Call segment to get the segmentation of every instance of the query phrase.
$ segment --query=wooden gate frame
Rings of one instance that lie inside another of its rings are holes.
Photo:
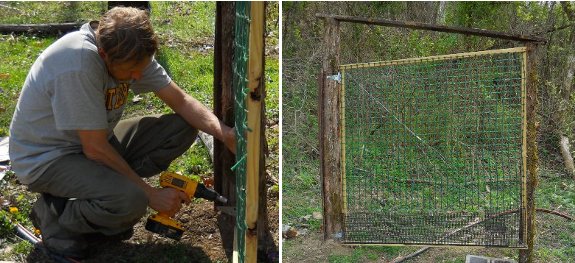
[[[526,232],[527,249],[519,249],[519,263],[533,262],[533,256],[535,225],[535,213],[534,192],[538,182],[537,169],[538,158],[536,140],[537,129],[535,121],[537,105],[536,49],[538,44],[547,42],[544,38],[516,35],[487,30],[429,24],[410,21],[401,21],[382,19],[372,19],[348,16],[323,14],[316,14],[316,18],[323,18],[325,27],[323,39],[323,45],[324,51],[321,70],[318,77],[319,97],[318,109],[319,117],[320,176],[321,180],[323,208],[323,221],[324,239],[332,239],[339,240],[343,237],[344,207],[342,177],[343,171],[341,154],[342,130],[340,119],[342,101],[340,100],[342,89],[340,83],[327,77],[338,74],[340,62],[340,22],[345,22],[443,32],[479,36],[518,41],[526,45],[526,88],[527,92],[526,105],[526,140],[525,144],[527,149],[523,152],[527,161],[526,182],[526,209],[525,218],[527,223],[525,231],[520,231],[520,238],[523,239]]]

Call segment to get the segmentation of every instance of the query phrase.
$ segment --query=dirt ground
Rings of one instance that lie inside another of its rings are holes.
[[[90,257],[82,262],[90,263],[105,262],[196,262],[200,263],[215,262],[228,262],[223,246],[217,223],[217,217],[220,212],[214,210],[212,202],[202,200],[193,202],[185,207],[176,215],[176,219],[184,225],[186,230],[180,241],[163,238],[144,229],[146,218],[142,219],[134,228],[134,236],[129,240],[117,243],[100,244],[90,250]],[[271,248],[278,248],[278,226],[279,222],[278,199],[277,193],[270,193],[267,204],[270,231],[275,243],[270,245]],[[26,262],[51,262],[40,249],[36,249],[25,258]],[[278,251],[268,251],[268,262],[274,262],[274,255]]]
[[[405,251],[396,256],[390,256],[380,251],[383,246],[362,246],[372,252],[362,252],[363,256],[353,252],[356,246],[345,245],[331,240],[323,241],[321,232],[311,232],[305,235],[296,237],[288,241],[289,244],[284,243],[283,248],[283,263],[312,263],[335,262],[380,262],[382,263],[391,262],[399,257],[403,257],[423,247],[417,246],[408,246]],[[501,258],[509,258],[518,253],[517,250],[496,248],[472,247],[432,247],[421,255],[404,261],[406,263],[452,262],[464,262],[467,254]],[[348,260],[337,260],[344,257]],[[355,259],[355,261],[350,261],[350,258]]]

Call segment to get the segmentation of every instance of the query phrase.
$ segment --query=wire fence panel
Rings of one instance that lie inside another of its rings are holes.
[[[523,247],[525,182],[524,162],[525,48],[510,49],[361,64],[344,65],[340,67],[342,75],[342,160],[345,221],[344,241],[348,243],[458,245]]]
[[[246,97],[249,90],[247,86],[247,74],[249,47],[250,2],[236,2],[235,5],[236,10],[235,19],[234,55],[233,78],[235,105],[234,111],[236,139],[236,163],[231,169],[235,171],[236,179],[236,192],[237,196],[236,211],[236,238],[238,258],[238,262],[242,263],[245,262],[245,234],[247,229],[246,218],[246,183],[247,133],[249,130],[247,126],[247,114]]]

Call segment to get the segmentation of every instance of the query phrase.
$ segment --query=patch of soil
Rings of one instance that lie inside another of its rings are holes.
[[[134,228],[134,234],[131,239],[121,242],[97,244],[90,252],[90,257],[82,262],[90,263],[105,262],[196,262],[200,263],[207,262],[229,262],[223,247],[217,223],[217,217],[220,212],[215,210],[212,202],[196,199],[189,205],[184,206],[180,212],[176,215],[176,219],[185,226],[185,231],[180,241],[169,239],[147,231],[144,227],[147,217],[142,218]],[[278,194],[268,194],[267,208],[271,235],[274,237],[274,244],[265,244],[269,247],[278,247],[278,226],[279,222],[278,209]],[[52,262],[40,249],[36,249],[26,257],[26,262]]]
[[[342,245],[332,240],[323,241],[322,233],[317,232],[309,232],[308,234],[300,236],[283,243],[282,263],[292,262],[311,263],[329,262],[327,258],[331,255],[351,254],[353,250],[351,247]]]

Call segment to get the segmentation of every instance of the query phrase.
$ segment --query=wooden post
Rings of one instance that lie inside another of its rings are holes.
[[[233,47],[234,33],[235,13],[234,2],[216,2],[216,22],[215,35],[214,58],[214,113],[219,118],[227,125],[234,126],[234,95],[232,82],[233,78]],[[223,143],[218,140],[214,140],[214,188],[222,195],[228,198],[228,204],[225,206],[235,206],[236,202],[236,183],[234,174],[231,168],[235,163],[235,157],[226,147]],[[218,224],[222,242],[228,258],[232,257],[235,223],[235,216],[223,213],[218,216]]]
[[[62,23],[40,24],[0,24],[0,33],[10,34],[11,33],[28,33],[51,34],[63,34],[69,32],[78,30],[85,22],[72,22],[70,23]]]
[[[538,157],[536,139],[537,131],[539,126],[536,122],[536,111],[538,107],[537,95],[538,89],[538,82],[536,69],[536,51],[537,45],[532,43],[528,43],[527,47],[526,87],[527,91],[526,102],[527,133],[526,138],[527,148],[526,201],[526,211],[525,215],[526,223],[526,228],[525,237],[527,248],[519,251],[519,263],[529,263],[533,262],[533,257],[535,233],[536,228],[535,221],[535,198],[534,194],[538,183],[538,176],[537,171],[538,161]]]
[[[320,131],[319,135],[320,151],[320,174],[322,186],[323,208],[323,219],[324,239],[332,239],[340,237],[343,229],[343,204],[341,158],[341,143],[340,110],[341,105],[340,96],[340,82],[333,80],[328,80],[326,76],[337,75],[340,62],[339,31],[339,22],[332,18],[325,18],[324,49],[324,54],[321,71],[319,77],[319,123]]]
[[[246,262],[257,262],[258,227],[260,190],[260,178],[264,179],[263,183],[265,186],[265,173],[262,165],[263,149],[262,139],[264,136],[262,121],[264,115],[262,106],[264,99],[264,41],[265,13],[264,2],[260,2],[252,1],[251,6],[249,40],[248,83],[249,92],[246,99],[247,109],[247,126],[251,131],[247,133],[246,186],[246,219],[247,229],[245,237],[246,252],[245,259]],[[267,204],[263,203],[260,205],[264,206]]]
[[[545,43],[546,39],[545,38],[530,36],[509,34],[502,32],[480,29],[451,26],[447,26],[409,21],[401,21],[385,19],[378,19],[350,16],[338,15],[316,14],[316,17],[319,17],[335,19],[341,22],[361,23],[362,24],[375,25],[393,27],[415,29],[427,30],[440,32],[464,34],[465,35],[472,35],[517,41],[530,42],[540,42]]]

